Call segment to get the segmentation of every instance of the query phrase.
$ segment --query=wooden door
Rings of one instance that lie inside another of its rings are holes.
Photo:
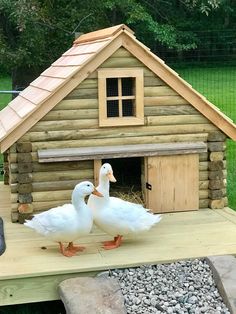
[[[173,212],[180,211],[197,210],[199,207],[199,158],[198,154],[188,154],[186,155],[164,156],[147,157],[145,160],[146,177],[148,185],[146,191],[146,199],[147,207],[151,209],[154,212]]]

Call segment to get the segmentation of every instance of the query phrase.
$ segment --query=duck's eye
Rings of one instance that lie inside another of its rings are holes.
[[[89,183],[88,185],[87,183],[87,187],[90,187]]]
[[[105,165],[103,168],[104,169],[106,169]]]

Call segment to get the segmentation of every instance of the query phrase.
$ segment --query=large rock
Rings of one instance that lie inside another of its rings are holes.
[[[216,284],[223,299],[225,303],[229,309],[232,314],[236,314],[236,258],[231,255],[225,255],[223,256],[215,256],[207,257],[207,261],[211,267]]]
[[[59,294],[64,304],[67,314],[125,314],[126,310],[124,304],[124,298],[121,291],[118,281],[112,278],[106,278],[102,276],[102,277],[93,278],[89,277],[80,277],[76,278],[68,279],[60,283],[59,288]]]

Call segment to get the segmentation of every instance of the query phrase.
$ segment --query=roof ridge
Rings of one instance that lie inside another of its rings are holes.
[[[110,37],[114,36],[114,35],[120,31],[126,31],[131,34],[133,35],[134,33],[129,27],[124,24],[121,24],[107,28],[102,29],[95,31],[89,33],[83,34],[74,41],[73,44],[74,46],[78,44],[89,42],[93,41]]]

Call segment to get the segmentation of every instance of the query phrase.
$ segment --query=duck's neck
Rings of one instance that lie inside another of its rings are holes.
[[[85,204],[84,197],[77,194],[76,191],[73,191],[72,194],[72,203],[76,210],[82,210],[80,209],[84,207],[80,205],[84,205]]]
[[[107,195],[105,196],[109,196],[110,183],[108,178],[103,176],[100,176],[98,189],[101,193],[105,193]]]

